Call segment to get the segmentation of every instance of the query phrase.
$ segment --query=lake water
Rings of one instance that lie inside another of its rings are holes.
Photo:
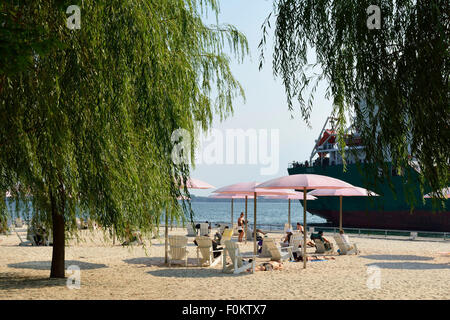
[[[193,220],[197,222],[202,222],[206,221],[214,223],[231,223],[231,201],[229,200],[210,202],[194,201],[190,202],[195,215]],[[275,202],[257,201],[257,222],[258,228],[265,228],[270,225],[273,230],[275,225],[282,229],[284,224],[288,222],[288,201],[283,201]],[[291,223],[294,227],[297,222],[303,223],[303,208],[300,202],[296,200],[291,202]],[[245,201],[234,201],[234,207],[233,222],[237,223],[240,212],[245,212]],[[324,223],[327,221],[315,215],[307,213],[307,223]],[[249,225],[253,225],[253,200],[248,200],[248,217]],[[14,211],[14,202],[7,205]]]
[[[208,202],[194,201],[190,203],[195,214],[194,220],[202,222],[206,221],[215,223],[220,222],[231,223],[231,201],[215,202]],[[265,202],[261,201],[257,203],[257,224],[259,228],[263,228],[268,225],[276,225],[283,227],[288,221],[288,202]],[[303,208],[299,201],[291,201],[291,223],[294,227],[297,222],[303,223]],[[241,211],[245,213],[245,202],[234,202],[234,207],[233,222],[236,223]],[[325,223],[326,220],[307,212],[307,223]],[[253,201],[249,200],[247,208],[249,224],[253,224]]]

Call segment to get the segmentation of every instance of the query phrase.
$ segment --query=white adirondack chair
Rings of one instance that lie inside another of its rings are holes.
[[[273,243],[275,245],[274,239],[273,238],[265,237],[264,236],[263,241],[261,252],[259,255],[259,257],[271,257],[271,254],[269,250],[269,243]]]
[[[209,224],[207,223],[200,223],[200,236],[210,235],[209,234],[210,232],[209,228]]]
[[[293,233],[293,234],[291,237],[289,246],[292,247],[292,254],[297,253],[298,257],[302,255],[302,250],[299,246],[303,246],[303,234],[299,233]]]
[[[267,249],[270,254],[270,256],[271,260],[276,261],[291,259],[292,258],[293,260],[292,248],[291,246],[285,247],[277,247],[274,241],[270,241],[266,243],[266,245]]]
[[[354,254],[358,254],[358,250],[356,245],[354,242],[353,244],[349,241],[348,236],[344,234],[343,237],[339,234],[338,234],[334,236],[334,238],[339,248],[339,254],[341,255]]]
[[[326,249],[324,244],[321,240],[317,239],[314,239],[314,242],[316,246],[316,252],[314,253],[333,253],[334,251],[334,249],[333,244],[331,244],[331,248],[328,250]]]
[[[187,232],[188,232],[187,236],[197,236],[197,233],[195,229],[193,228],[191,223],[189,222],[188,221],[186,228],[187,226]]]
[[[252,255],[245,256],[240,253],[239,247],[238,243],[230,240],[226,240],[225,243],[226,250],[224,250],[223,259],[223,272],[237,274],[244,272],[250,269],[254,272],[255,270],[255,260],[256,256]],[[230,266],[226,266],[226,257],[227,253],[230,256],[232,263]],[[247,257],[253,259],[249,263],[242,258]]]
[[[187,254],[188,256],[187,243],[188,239],[187,236],[177,235],[170,235],[168,239],[169,241],[169,266],[171,266],[171,261],[174,260],[180,260],[185,262],[185,266],[187,266]]]
[[[22,228],[23,226],[23,222],[21,218],[16,218],[14,222],[15,227],[18,228]]]
[[[212,241],[209,237],[205,236],[197,236],[195,239],[197,243],[197,255],[198,265],[200,266],[204,266],[205,264],[210,267],[216,266],[219,261],[220,261],[220,257],[214,258],[214,252],[220,252],[223,250],[218,250],[214,251],[213,248]],[[202,259],[200,259],[200,258],[200,253],[202,257]]]
[[[231,240],[234,231],[232,229],[228,228],[226,230],[225,228],[222,234],[221,243],[220,241],[221,245],[224,245],[226,240]]]

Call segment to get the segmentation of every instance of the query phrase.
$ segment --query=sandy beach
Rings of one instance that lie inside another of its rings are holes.
[[[450,257],[439,253],[450,251],[450,241],[395,240],[377,239],[349,236],[362,252],[358,255],[344,256],[333,255],[334,260],[308,262],[306,271],[301,262],[283,262],[283,270],[246,273],[235,275],[222,273],[221,264],[211,268],[202,268],[197,266],[196,251],[193,238],[189,238],[189,267],[175,266],[170,268],[164,265],[164,238],[145,240],[146,250],[140,246],[122,247],[117,241],[115,246],[98,231],[81,230],[81,241],[72,240],[66,248],[66,267],[77,264],[81,270],[81,289],[69,289],[66,285],[66,280],[50,280],[49,275],[52,247],[21,247],[17,235],[0,235],[0,299],[191,299],[195,300],[214,299],[401,299],[447,299],[450,291]],[[241,243],[241,252],[251,254],[253,243]],[[185,229],[172,229],[171,234],[186,234]],[[272,238],[280,239],[282,234],[269,234]],[[268,261],[268,258],[258,258],[257,263]],[[332,239],[332,234],[325,234],[326,238]],[[307,251],[313,253],[314,249]]]

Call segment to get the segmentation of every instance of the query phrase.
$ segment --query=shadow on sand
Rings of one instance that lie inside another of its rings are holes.
[[[170,267],[164,263],[164,257],[143,257],[141,258],[135,258],[123,260],[124,262],[129,264],[140,265],[143,267],[150,267],[154,266],[162,268],[156,270],[148,271],[147,273],[157,277],[165,277],[174,278],[178,277],[183,278],[204,278],[213,277],[244,276],[249,273],[243,273],[235,275],[222,272],[222,269],[217,267],[213,268],[203,267],[199,267],[197,264],[198,262],[196,258],[188,258],[188,268],[183,264],[178,263],[174,264]]]
[[[142,258],[137,258],[127,259],[123,260],[124,262],[129,264],[140,265],[144,267],[158,266],[159,267],[167,267],[169,266],[164,263],[164,257],[140,257]],[[198,267],[198,260],[195,258],[188,258],[187,262],[188,264],[188,268],[191,267]],[[180,262],[178,259],[177,261],[173,262],[171,266],[171,268],[186,268],[184,264],[184,262]]]
[[[24,269],[43,270],[49,270],[50,272],[51,266],[51,261],[30,261],[26,262],[16,263],[6,265],[10,268]],[[73,260],[65,260],[65,269],[72,265],[78,266],[82,270],[89,270],[94,269],[107,268],[107,265],[103,264],[97,264],[79,261]]]
[[[61,287],[66,286],[67,279],[51,279],[48,277],[40,277],[38,278],[21,276],[17,274],[9,273],[4,273],[0,275],[0,290],[23,289],[31,288],[32,289],[37,289],[49,287]]]
[[[122,260],[127,264],[140,265],[144,267],[159,266],[163,267],[164,265],[164,257],[143,257],[139,258],[134,258]]]
[[[149,271],[148,274],[158,277],[173,278],[199,278],[222,277],[234,277],[250,275],[250,272],[244,272],[239,274],[235,274],[223,273],[221,269],[209,268],[187,268],[183,266],[178,267],[174,267],[156,270]]]

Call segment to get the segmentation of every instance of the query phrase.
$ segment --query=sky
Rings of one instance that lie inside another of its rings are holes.
[[[275,79],[272,70],[272,63],[274,24],[273,18],[265,52],[265,63],[263,69],[259,72],[259,52],[258,45],[262,36],[261,25],[272,10],[272,0],[221,0],[220,5],[219,23],[228,23],[233,25],[247,36],[250,53],[241,65],[232,60],[231,69],[233,74],[243,87],[246,95],[246,102],[239,98],[235,100],[233,105],[234,113],[221,122],[218,116],[214,118],[212,130],[204,139],[208,138],[198,152],[199,156],[195,167],[191,172],[191,177],[203,180],[218,188],[234,183],[248,181],[257,181],[261,182],[287,175],[288,162],[309,160],[310,154],[325,122],[332,110],[332,102],[325,98],[326,83],[320,84],[315,94],[313,111],[310,120],[312,128],[308,127],[301,117],[298,106],[292,113],[288,109],[284,88],[280,78]],[[244,152],[246,156],[244,161],[238,162],[236,146],[234,162],[226,147],[232,137],[228,138],[227,133],[229,129],[255,130],[258,143],[251,147],[250,143],[246,143]],[[208,196],[214,189],[208,190],[191,190],[192,194],[199,196]],[[216,19],[209,18],[208,22],[212,23]],[[220,149],[219,153],[210,151]],[[230,159],[227,160],[227,151]],[[263,152],[267,157],[261,156]],[[279,151],[278,155],[275,149]]]

